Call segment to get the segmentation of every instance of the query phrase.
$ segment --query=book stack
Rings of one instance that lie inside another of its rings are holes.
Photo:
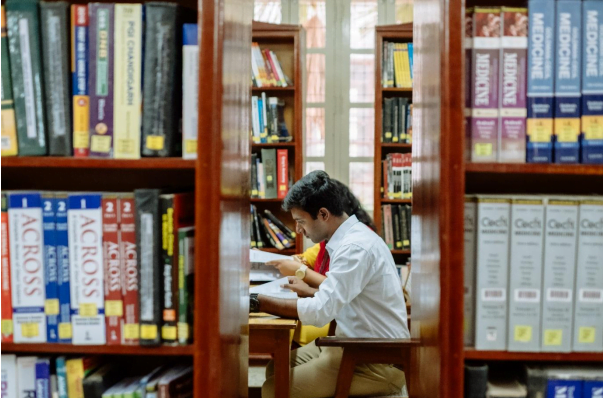
[[[385,98],[383,101],[383,121],[381,143],[404,143],[408,144],[412,143],[412,104],[409,103],[407,98]]]
[[[288,192],[289,187],[291,183],[290,179],[288,153],[288,149],[261,149],[259,154],[253,153],[251,157],[251,198],[268,199],[284,199]]]
[[[129,193],[7,192],[2,194],[2,328],[2,341],[20,343],[62,343],[78,345],[156,345],[160,344],[185,345],[191,342],[194,260],[194,197],[192,193],[162,194],[159,190],[142,189]]]
[[[390,250],[410,250],[411,215],[411,205],[402,205],[386,204],[381,206],[382,214],[382,236]]]
[[[479,195],[465,199],[465,318],[467,326],[465,333],[465,343],[479,350],[497,350],[543,352],[603,352],[603,230],[603,197],[517,196]]]
[[[143,397],[170,398],[183,398],[192,396],[192,366],[179,364],[165,365],[147,371],[137,369],[144,374],[131,375],[131,370],[116,362],[103,362],[97,357],[68,358],[61,356],[55,358],[28,356],[2,355],[2,378],[3,392],[6,398],[34,397],[39,398],[135,398]]]
[[[284,116],[285,101],[276,97],[267,97],[265,93],[262,93],[261,96],[252,96],[252,126],[251,136],[254,143],[269,143],[288,142],[292,141],[292,137],[285,123]]]
[[[386,159],[382,161],[383,180],[382,188],[383,198],[392,199],[408,199],[412,198],[412,154],[408,153],[404,154],[400,153],[391,153],[386,155]]]
[[[268,248],[272,247],[281,250],[295,248],[295,242],[296,234],[268,210],[264,210],[263,216],[257,209],[255,205],[251,205],[251,248]]]
[[[412,88],[413,84],[413,43],[400,43],[383,41],[382,66],[382,82],[383,88]]]
[[[149,2],[145,4],[112,4],[108,3],[70,4],[64,1],[8,0],[2,10],[2,52],[3,62],[2,85],[2,156],[64,156],[133,159],[143,156],[162,157],[181,155],[183,146],[185,158],[196,157],[197,79],[198,50],[189,50],[197,44],[196,25],[181,23],[178,5],[162,2]],[[182,119],[184,135],[179,131]]]
[[[265,88],[266,87],[288,87],[293,85],[288,76],[284,73],[277,56],[274,52],[268,49],[262,50],[257,42],[253,42],[252,45],[251,55],[252,59],[252,81],[253,87]]]

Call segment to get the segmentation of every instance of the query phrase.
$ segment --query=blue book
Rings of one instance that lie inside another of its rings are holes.
[[[35,369],[35,378],[36,398],[51,398],[50,383],[50,360],[47,358],[38,358],[36,362]]]
[[[56,242],[56,205],[54,193],[48,192],[42,193],[42,211],[43,223],[44,245],[44,270],[46,290],[45,309],[47,320],[47,342],[52,343],[58,342],[58,318],[60,306],[59,304],[58,289],[57,249]]]
[[[552,142],[553,132],[554,73],[555,67],[554,47],[555,33],[555,3],[548,0],[530,0],[528,4],[529,13],[528,58],[527,130],[526,141],[527,154],[526,159],[527,163],[551,163],[553,159],[553,146]]]
[[[600,379],[592,380],[585,380],[583,384],[583,393],[582,398],[603,398],[603,374]]]
[[[55,361],[56,369],[57,380],[58,398],[68,398],[67,380],[66,367],[66,360],[64,356],[56,357],[56,363]]]
[[[55,233],[57,256],[58,282],[59,311],[58,328],[59,342],[71,344],[72,339],[70,285],[69,252],[67,212],[68,212],[68,197],[66,193],[55,193],[56,209],[56,235]]]
[[[582,398],[582,386],[583,382],[578,378],[571,375],[566,378],[551,378],[547,381],[546,398]]]
[[[599,51],[603,44],[601,40],[603,33],[603,1],[583,1],[582,23],[583,35],[582,48],[582,92],[581,147],[581,162],[589,164],[603,164],[603,51]]]
[[[265,127],[265,122],[263,118],[263,100],[258,98],[258,116],[260,129],[260,133],[261,143],[267,143],[267,135],[264,131]]]
[[[410,68],[411,82],[414,78],[413,73],[413,43],[408,43],[408,52],[409,58]]]
[[[555,54],[556,58],[555,79],[554,132],[553,138],[554,146],[554,163],[579,163],[580,149],[579,139],[580,135],[581,100],[581,36],[582,8],[579,0],[557,0],[556,5],[556,31]]]

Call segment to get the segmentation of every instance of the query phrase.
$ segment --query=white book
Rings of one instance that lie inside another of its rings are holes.
[[[3,354],[1,357],[1,392],[3,398],[17,398],[17,373],[16,356]]]
[[[184,34],[183,57],[183,74],[182,79],[183,89],[182,124],[183,137],[182,150],[184,159],[197,159],[198,117],[198,91],[199,59],[198,32],[196,24],[185,24],[183,27]]]
[[[69,195],[68,223],[71,303],[72,316],[73,345],[90,345],[105,344],[104,287],[103,253],[102,242],[102,213],[101,204],[102,194],[73,194]]]
[[[259,112],[258,102],[258,98],[257,96],[253,96],[251,101],[252,105],[252,123],[253,141],[256,143],[260,143],[261,139],[260,135]]]
[[[463,326],[465,346],[473,346],[475,337],[474,333],[475,323],[475,286],[476,244],[477,212],[477,205],[475,197],[470,196],[466,196],[464,210],[464,319]]]
[[[44,246],[42,220],[41,197],[40,193],[26,192],[9,193],[9,215],[11,279],[14,334],[14,343],[45,343],[47,338],[46,325],[46,317],[44,312],[45,300]]]
[[[258,194],[259,198],[265,198],[265,181],[264,170],[264,166],[262,162],[259,162],[257,166],[257,177],[259,184],[259,192]]]
[[[28,356],[26,357],[18,357],[16,362],[17,364],[17,375],[16,382],[18,391],[17,394],[18,398],[36,398],[36,368],[37,357],[33,356]]]

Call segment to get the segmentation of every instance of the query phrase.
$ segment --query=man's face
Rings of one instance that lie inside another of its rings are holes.
[[[327,221],[330,217],[330,213],[326,209],[322,208],[318,211],[317,219],[313,219],[309,213],[297,208],[293,208],[291,211],[292,216],[296,222],[296,233],[301,234],[313,241],[311,242],[317,243],[321,242],[328,237]]]

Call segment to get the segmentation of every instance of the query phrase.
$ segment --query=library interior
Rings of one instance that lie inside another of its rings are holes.
[[[603,0],[1,0],[1,380],[2,398],[285,398],[289,397],[490,398],[603,398]]]

